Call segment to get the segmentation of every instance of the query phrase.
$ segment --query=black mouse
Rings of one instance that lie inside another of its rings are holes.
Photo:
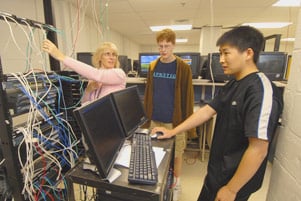
[[[162,136],[163,134],[163,132],[159,131],[158,131],[153,134],[151,136],[152,139],[157,139],[158,136]]]

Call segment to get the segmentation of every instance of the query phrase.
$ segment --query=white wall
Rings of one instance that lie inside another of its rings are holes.
[[[199,52],[199,46],[197,45],[186,45],[176,44],[174,51],[175,52]],[[141,52],[159,52],[158,47],[156,43],[156,39],[154,37],[154,45],[150,46],[146,46],[146,45],[140,47]]]
[[[76,19],[77,13],[77,9],[67,1],[57,0],[53,0],[52,2],[54,17],[56,22],[55,26],[58,30],[57,36],[59,48],[66,54],[72,57],[76,58],[76,52],[94,52],[97,47],[104,41],[110,41],[116,44],[119,50],[119,55],[126,55],[130,58],[137,59],[140,49],[139,45],[129,40],[125,37],[113,30],[105,30],[106,38],[96,27],[95,20],[90,16],[85,15],[85,10],[81,11],[79,27]],[[0,40],[0,53],[2,65],[4,73],[17,72],[24,72],[28,70],[28,65],[32,68],[38,68],[48,70],[50,69],[47,55],[41,53],[41,44],[45,37],[45,32],[40,29],[34,29],[34,39],[28,40],[31,27],[29,28],[23,25],[18,26],[16,23],[10,22],[6,23],[4,20],[0,20],[1,35]],[[44,23],[43,1],[39,0],[12,0],[8,1],[4,0],[0,0],[1,12],[9,13],[21,18],[25,18],[43,23]],[[27,42],[31,40],[31,44]],[[84,3],[87,1],[80,1]]]
[[[280,42],[280,44],[279,51],[282,52],[287,52],[288,54],[292,54],[294,47],[294,42]],[[265,48],[265,51],[274,51],[274,42],[272,41],[267,41]]]
[[[54,16],[56,22],[55,26],[59,31],[57,34],[59,48],[66,54],[75,58],[77,52],[93,52],[103,41],[110,41],[116,44],[119,50],[119,55],[126,55],[133,60],[138,58],[138,52],[158,52],[155,37],[152,46],[141,46],[130,40],[121,34],[112,30],[105,29],[100,31],[93,17],[85,15],[85,4],[81,10],[79,30],[76,20],[77,12],[76,5],[71,5],[67,0],[52,0]],[[49,71],[48,61],[46,56],[43,57],[40,51],[40,45],[44,37],[44,32],[38,29],[34,30],[34,40],[31,45],[34,51],[30,52],[28,48],[28,40],[24,30],[29,36],[30,30],[27,26],[18,26],[14,23],[10,22],[10,26],[2,20],[0,20],[1,35],[0,42],[0,52],[4,73],[21,71],[25,71],[30,66],[37,68],[44,68]],[[1,11],[13,14],[19,17],[23,17],[44,23],[43,4],[42,0],[9,0],[0,0],[1,7]],[[177,44],[174,52],[199,52],[199,45],[187,45]],[[293,48],[293,43],[281,43],[280,50],[291,53]],[[267,50],[272,50],[273,43],[266,44]],[[75,42],[75,48],[72,47]],[[84,3],[87,1],[79,1]],[[11,27],[12,32],[9,31]],[[77,29],[79,31],[77,36]],[[105,33],[103,35],[101,31]]]
[[[64,49],[70,53],[72,53],[72,44],[76,39],[77,32],[78,33],[76,46],[74,52],[94,52],[96,48],[100,45],[105,41],[110,41],[116,44],[119,50],[119,55],[126,55],[130,58],[135,59],[138,57],[138,53],[140,49],[139,45],[128,39],[122,35],[106,27],[102,27],[96,23],[95,18],[91,16],[85,15],[86,10],[90,8],[83,5],[83,9],[81,11],[80,20],[80,27],[79,32],[76,19],[77,15],[77,10],[75,6],[65,1],[55,0],[53,2],[54,10],[56,21],[56,27],[64,30],[66,36],[62,35],[58,38],[60,40],[60,44],[64,47]],[[84,3],[86,1],[80,1]],[[69,36],[66,34],[69,33]]]
[[[298,26],[296,34],[296,40],[293,55],[290,77],[284,95],[284,108],[282,120],[283,126],[280,130],[272,171],[267,199],[269,201],[301,201],[301,170],[300,172],[301,164],[301,156],[300,152],[301,148],[301,125],[300,123],[301,115],[301,74],[301,9],[300,8]]]
[[[174,52],[200,52],[200,47],[198,44],[194,45],[188,45],[176,44],[176,46]],[[288,54],[292,54],[294,46],[294,43],[292,42],[281,42],[280,44],[279,51],[282,52],[287,52]],[[155,37],[154,40],[154,45],[150,46],[144,46],[146,45],[140,47],[141,52],[158,52],[158,46],[157,48]],[[267,42],[265,47],[266,51],[273,51],[274,45],[274,43],[272,42]],[[201,55],[207,55],[206,53],[209,51],[205,51],[205,53],[201,52]],[[216,49],[216,52],[218,52],[218,50],[215,46],[214,48]]]
[[[0,20],[0,28],[1,32],[0,43],[0,55],[4,73],[13,72],[24,72],[29,65],[35,68],[40,68],[41,66],[40,61],[44,59],[39,55],[41,40],[43,33],[38,29],[33,30],[29,27],[23,25],[19,26],[15,23],[11,22],[6,23],[4,20]],[[42,22],[44,21],[44,17],[42,6],[42,1],[38,0],[29,0],[25,1],[19,0],[9,0],[11,1],[0,0],[1,9],[0,11],[8,13],[15,14],[16,16],[30,19]],[[33,38],[29,37],[32,30],[34,36]],[[28,48],[31,46],[33,48]]]

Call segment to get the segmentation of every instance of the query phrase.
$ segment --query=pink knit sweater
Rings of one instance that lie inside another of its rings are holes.
[[[124,71],[120,68],[115,68],[107,69],[103,68],[97,69],[93,67],[81,62],[69,57],[66,57],[63,62],[64,65],[73,70],[87,79],[97,81],[99,84],[99,88],[94,90],[89,93],[85,93],[83,99],[82,97],[82,102],[91,101],[97,98],[103,97],[104,96],[112,92],[119,90],[124,89],[126,85],[126,75]]]

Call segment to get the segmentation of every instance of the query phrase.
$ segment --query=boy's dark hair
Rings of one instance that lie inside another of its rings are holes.
[[[253,49],[254,55],[253,59],[254,63],[257,63],[259,56],[260,52],[263,48],[264,40],[263,34],[258,30],[252,27],[248,26],[241,26],[233,29],[225,33],[217,40],[216,44],[217,46],[221,46],[227,44],[235,47],[239,49],[238,50],[242,52],[249,48]]]

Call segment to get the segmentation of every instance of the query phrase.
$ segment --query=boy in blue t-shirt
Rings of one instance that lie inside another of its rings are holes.
[[[173,50],[175,46],[175,41],[176,37],[175,32],[169,29],[161,30],[157,35],[157,40],[160,56],[159,58],[151,63],[149,68],[145,93],[144,102],[147,116],[151,121],[150,129],[157,126],[163,126],[167,128],[172,128],[184,121],[187,117],[193,113],[194,96],[192,84],[192,75],[190,66],[181,59],[173,54]],[[173,200],[178,200],[180,195],[181,188],[180,187],[180,177],[182,166],[182,157],[186,144],[186,134],[183,132],[176,136],[174,166],[174,177],[175,185],[174,189]],[[189,136],[195,135],[194,131],[192,130],[188,132]]]

